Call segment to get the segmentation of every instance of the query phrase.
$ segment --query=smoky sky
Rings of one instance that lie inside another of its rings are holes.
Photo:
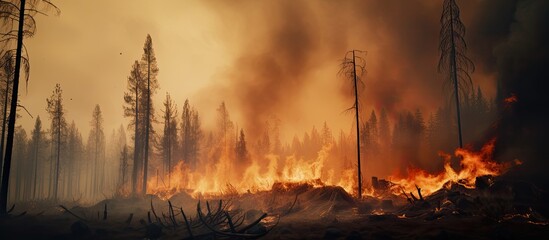
[[[499,158],[510,159],[514,158],[524,160],[524,165],[518,173],[545,185],[549,183],[546,171],[549,166],[546,156],[547,123],[549,119],[547,112],[547,95],[544,91],[545,82],[549,79],[547,68],[549,61],[549,29],[547,25],[549,21],[549,2],[541,0],[531,1],[524,0],[520,1],[485,1],[476,17],[477,21],[473,27],[478,33],[477,40],[486,44],[487,48],[479,50],[479,55],[483,57],[487,71],[491,70],[497,72],[498,93],[498,102],[502,103],[504,98],[514,95],[519,99],[513,106],[506,106],[500,103],[501,118],[496,131],[499,140],[497,148]]]
[[[231,36],[229,45],[234,47],[235,60],[225,72],[218,75],[226,81],[213,86],[206,91],[217,93],[225,99],[230,99],[242,115],[240,119],[253,135],[261,134],[263,123],[274,115],[281,119],[283,124],[290,125],[302,118],[308,119],[300,130],[306,130],[313,124],[319,124],[331,115],[337,115],[352,105],[352,88],[349,81],[337,76],[340,61],[348,50],[366,50],[366,73],[361,101],[365,116],[371,111],[386,108],[392,117],[399,111],[419,109],[428,113],[446,103],[448,99],[442,89],[442,78],[437,72],[439,27],[442,2],[421,0],[401,1],[396,0],[380,1],[365,1],[233,1],[229,3],[221,1],[208,1],[208,5],[222,22],[226,22],[219,31]],[[488,96],[495,96],[494,72],[483,71],[473,74],[475,87],[480,86]],[[462,21],[467,25],[473,25],[475,8],[485,3],[481,1],[460,1],[462,9]],[[335,125],[346,130],[352,122],[350,118],[339,118]],[[474,50],[485,51],[485,42],[480,47],[472,43]],[[481,58],[477,65],[481,65],[490,60]],[[473,52],[471,56],[481,55]],[[479,37],[465,36],[472,39]]]
[[[59,2],[61,17],[38,17],[38,32],[28,43],[32,64],[28,95],[23,96],[23,102],[44,119],[45,98],[49,96],[56,82],[61,82],[66,96],[69,121],[73,120],[86,136],[93,106],[99,102],[105,114],[106,132],[128,122],[122,116],[122,98],[131,64],[141,57],[142,47],[146,34],[151,34],[160,71],[158,78],[160,88],[154,100],[158,109],[166,91],[170,93],[180,108],[186,98],[197,108],[206,128],[212,128],[216,115],[215,110],[222,100],[226,102],[233,120],[253,137],[262,133],[264,122],[274,117],[280,119],[289,139],[314,125],[318,127],[326,120],[332,128],[347,130],[352,126],[352,117],[341,113],[352,104],[352,92],[347,81],[337,75],[340,61],[348,50],[357,49],[367,51],[365,84],[361,101],[365,116],[374,109],[386,108],[392,119],[398,111],[419,109],[428,114],[445,103],[447,98],[442,91],[442,77],[437,73],[438,47],[442,1],[419,0],[311,1],[210,1],[168,1],[161,4],[145,1],[118,1],[110,8],[101,8],[91,1],[78,3]],[[461,18],[467,28],[466,39],[469,49],[467,53],[479,69],[472,75],[475,86],[480,86],[488,97],[496,97],[496,79],[500,74],[500,57],[496,50],[512,32],[519,3],[528,1],[475,1],[457,1],[461,9]],[[23,116],[21,123],[29,130],[32,125],[32,120]]]

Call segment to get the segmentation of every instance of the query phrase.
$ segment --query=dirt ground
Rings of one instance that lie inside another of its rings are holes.
[[[312,188],[307,186],[297,186],[291,189],[274,189],[268,192],[223,197],[221,202],[217,199],[201,199],[200,211],[214,212],[222,206],[226,213],[232,214],[234,222],[243,219],[233,232],[241,232],[250,237],[259,236],[263,239],[549,239],[549,225],[547,219],[546,193],[522,183],[502,183],[481,191],[466,189],[456,186],[441,190],[423,199],[407,199],[400,196],[387,195],[383,198],[369,198],[357,201],[339,187]],[[65,203],[64,208],[52,202],[19,203],[9,216],[0,218],[0,239],[186,239],[190,236],[180,211],[185,213],[193,227],[191,231],[196,239],[236,239],[219,233],[215,234],[202,224],[197,209],[198,200],[184,193],[170,197],[170,202],[152,196],[136,199],[107,199],[92,206],[82,207],[72,203]],[[229,221],[220,221],[217,229],[224,233],[229,231]],[[258,223],[244,232],[244,227],[258,219],[263,219]],[[170,211],[169,204],[178,211]],[[260,218],[265,212],[268,217]],[[24,210],[26,214],[19,216]]]

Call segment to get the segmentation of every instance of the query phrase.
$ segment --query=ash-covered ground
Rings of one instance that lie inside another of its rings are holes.
[[[340,187],[328,186],[314,188],[309,184],[275,185],[271,191],[241,194],[227,194],[221,197],[197,200],[186,193],[178,193],[166,201],[150,195],[144,198],[108,199],[88,207],[81,207],[74,203],[56,204],[48,202],[33,202],[17,204],[9,217],[0,219],[0,239],[240,239],[260,238],[267,239],[545,239],[549,236],[547,192],[527,182],[485,177],[477,179],[476,189],[466,188],[457,183],[447,183],[444,188],[426,197],[420,196],[419,192],[396,194],[394,189],[378,190],[375,197],[369,197],[359,200],[352,197]]]

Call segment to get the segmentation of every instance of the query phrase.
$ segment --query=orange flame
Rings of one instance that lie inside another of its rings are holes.
[[[504,99],[504,102],[507,104],[511,104],[517,102],[518,100],[517,96],[513,93],[512,92],[511,96],[508,97]]]
[[[467,149],[458,148],[455,152],[455,156],[461,159],[460,162],[461,170],[457,171],[451,167],[451,156],[448,154],[440,153],[444,160],[444,171],[438,174],[430,174],[422,170],[416,169],[409,170],[409,177],[402,179],[392,180],[392,182],[402,187],[405,192],[416,192],[416,186],[420,187],[423,195],[426,196],[444,187],[448,183],[453,183],[460,184],[468,188],[474,188],[477,177],[488,175],[497,176],[503,174],[514,165],[521,165],[520,161],[516,160],[512,163],[498,163],[492,160],[492,155],[495,145],[495,139],[492,140],[485,144],[479,152],[475,152]]]
[[[339,186],[352,195],[356,193],[356,169],[345,169],[336,173],[334,169],[326,169],[328,156],[332,146],[327,144],[318,153],[316,158],[311,160],[298,159],[294,156],[290,156],[282,161],[279,156],[271,155],[264,156],[262,160],[267,161],[262,167],[260,161],[254,160],[242,171],[234,171],[230,157],[222,156],[217,163],[208,165],[200,171],[193,171],[182,161],[175,166],[168,176],[164,176],[162,181],[153,178],[148,181],[148,193],[154,194],[163,199],[168,199],[175,194],[181,192],[187,192],[195,197],[206,196],[227,195],[262,191],[277,190],[283,191],[297,187],[301,184],[313,187],[319,187],[329,185]],[[460,158],[460,170],[454,169],[451,165],[451,155],[443,153],[439,153],[444,160],[444,170],[437,174],[432,174],[420,169],[409,169],[407,178],[390,177],[391,181],[396,186],[391,189],[399,195],[403,189],[406,192],[416,192],[416,186],[421,188],[423,197],[445,187],[447,183],[460,184],[468,188],[474,188],[477,177],[488,175],[497,176],[506,172],[510,167],[522,164],[519,160],[509,163],[498,163],[492,160],[492,155],[495,145],[495,138],[483,146],[479,153],[466,149],[459,149],[455,150],[455,156]],[[373,188],[368,187],[362,191],[364,196],[375,196]]]
[[[298,183],[305,183],[317,187],[328,185],[337,185],[342,186],[347,192],[352,192],[354,185],[354,177],[351,169],[343,171],[340,178],[336,179],[334,172],[325,168],[325,163],[331,149],[332,145],[325,145],[318,153],[316,159],[310,160],[298,159],[294,156],[290,156],[285,159],[282,168],[279,168],[280,157],[275,155],[268,155],[264,157],[268,162],[267,167],[261,167],[259,162],[255,160],[246,168],[240,176],[231,168],[233,164],[228,156],[222,156],[217,163],[212,166],[207,167],[204,171],[192,171],[181,160],[172,170],[168,176],[164,176],[162,181],[155,179],[149,179],[148,184],[148,193],[156,195],[166,200],[178,192],[188,192],[194,196],[228,194],[263,191],[270,190],[276,182],[283,187],[287,184]]]

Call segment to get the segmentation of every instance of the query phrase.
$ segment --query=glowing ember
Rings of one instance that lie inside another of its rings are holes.
[[[504,102],[507,104],[511,104],[517,102],[518,100],[517,96],[515,94],[511,94],[511,96],[504,99]]]

